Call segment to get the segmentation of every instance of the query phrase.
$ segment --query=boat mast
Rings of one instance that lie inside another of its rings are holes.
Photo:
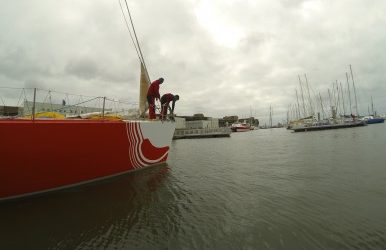
[[[303,112],[304,117],[305,117],[307,116],[305,106],[304,97],[302,85],[301,80],[299,75],[298,75],[301,92],[302,101],[303,109],[304,114]]]
[[[352,80],[354,91],[355,99],[356,111],[356,115],[359,117],[358,107],[357,98],[355,85],[354,80],[352,69],[351,65],[350,64],[350,69]]]
[[[35,118],[35,114],[36,102],[36,88],[34,88],[33,100],[32,113],[32,119],[34,122]]]
[[[334,113],[334,107],[332,102],[331,97],[330,89],[328,89],[329,101],[331,110],[331,114],[334,119],[335,119],[334,115],[335,111]]]
[[[326,117],[326,113],[325,115],[323,104],[322,99],[320,92],[319,91],[319,95],[321,107],[323,115],[323,119],[327,118]]]
[[[344,115],[346,115],[345,100],[344,101],[343,89],[341,81],[340,84],[341,94],[343,109]]]
[[[350,112],[351,116],[352,114],[352,109],[351,96],[350,87],[349,85],[348,74],[346,71],[346,77],[348,90],[349,98]]]
[[[314,115],[314,112],[312,103],[310,95],[308,80],[306,74],[304,74],[306,82],[307,89],[309,102],[310,107],[311,115]]]
[[[290,120],[293,121],[291,120],[296,120],[297,114],[296,108],[296,104],[291,104],[291,115],[290,119],[291,118]]]
[[[298,94],[297,89],[295,89],[297,101],[297,108],[298,118],[299,120],[301,116],[300,113],[300,108]]]
[[[150,78],[144,58],[138,38],[134,25],[130,10],[129,9],[128,5],[127,0],[124,0],[127,13],[130,21],[130,25],[129,26],[129,22],[126,17],[125,12],[123,9],[124,8],[121,3],[121,0],[119,0],[119,3],[126,26],[135,49],[141,65],[140,87],[139,102],[139,117],[143,117],[148,107],[147,108],[146,93],[147,89],[150,84]]]
[[[144,59],[143,55],[138,39],[135,29],[133,21],[131,15],[131,13],[128,6],[127,1],[128,0],[125,0],[126,10],[127,8],[127,13],[128,13],[131,24],[131,25],[134,35],[136,43],[139,53],[141,62],[143,65],[145,69],[149,80],[150,80],[150,78],[148,74],[148,72]]]
[[[336,79],[336,83],[335,87],[336,85],[337,97],[337,106],[336,104],[338,110],[339,107],[339,110],[341,105],[340,102],[341,102],[340,98],[340,94],[338,82]],[[342,112],[342,110],[339,111]]]
[[[291,105],[289,105],[287,111],[287,126],[289,124],[290,116],[290,111]]]
[[[252,114],[251,105],[250,108],[250,116],[249,121],[251,127],[252,125]]]
[[[333,82],[332,91],[332,96],[334,105],[336,108],[337,109],[338,109],[338,105],[336,104],[338,104],[336,96],[335,83],[336,82]]]
[[[375,115],[374,112],[374,108],[373,99],[371,95],[371,99],[372,113],[373,117]]]
[[[105,107],[106,97],[103,97],[103,101],[102,114],[102,118],[106,117],[105,116]]]

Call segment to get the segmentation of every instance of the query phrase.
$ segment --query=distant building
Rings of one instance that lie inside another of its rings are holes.
[[[215,128],[219,128],[219,120],[218,118],[206,117],[202,114],[196,114],[192,116],[181,116],[175,117],[176,125],[176,129],[203,129],[207,128],[209,129]]]
[[[23,107],[9,106],[0,106],[0,116],[17,116],[23,114]]]
[[[101,112],[104,110],[101,108],[89,107],[79,106],[65,105],[65,101],[61,104],[47,103],[35,102],[35,113],[48,112],[56,112],[62,114],[66,116],[71,116],[78,115],[95,112]],[[33,102],[29,101],[25,101],[24,104],[24,109],[23,115],[31,115],[32,113]],[[106,112],[111,111],[111,109],[105,109]]]
[[[219,126],[222,127],[228,127],[232,124],[238,121],[238,116],[227,116],[223,117],[223,118],[219,120]]]
[[[204,114],[196,114],[192,116],[181,116],[175,117],[179,119],[184,119],[184,123],[186,129],[196,129],[211,128],[228,127],[232,125],[233,123],[238,122],[244,122],[249,123],[254,126],[259,126],[259,120],[254,118],[254,117],[239,119],[238,116],[226,116],[222,118],[219,118],[205,117]],[[181,121],[177,121],[176,119],[176,129],[184,129],[182,124],[183,122]]]
[[[243,122],[251,124],[251,125],[256,127],[259,126],[259,120],[254,118],[255,117],[251,117],[247,118],[243,118],[239,119],[239,122]]]
[[[211,117],[205,117],[203,113],[202,115],[201,113],[199,114],[195,114],[192,116],[178,116],[184,118],[185,118],[186,121],[204,120],[206,120]]]
[[[234,115],[236,116],[226,116],[219,120],[219,126],[222,127],[228,127],[232,125],[233,123],[238,122],[243,122],[251,124],[251,125],[256,127],[259,126],[259,120],[254,118],[255,117],[244,118],[240,118],[239,120],[238,116]]]
[[[219,128],[218,118],[210,118],[206,120],[198,120],[190,121],[186,121],[186,128],[189,129],[196,129],[215,128]]]
[[[174,119],[175,121],[176,129],[185,129],[186,127],[186,122],[185,118],[181,117],[175,117]]]
[[[219,118],[206,117],[202,114],[196,114],[192,116],[183,116],[175,117],[176,127],[174,134],[173,139],[202,138],[228,137],[230,137],[231,132],[230,128],[219,127]]]

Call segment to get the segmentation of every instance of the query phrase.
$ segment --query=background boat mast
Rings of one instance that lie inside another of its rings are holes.
[[[300,108],[298,94],[297,89],[295,89],[296,96],[297,100],[297,110],[298,118],[299,120],[301,116],[300,113]]]
[[[344,115],[346,115],[345,101],[344,98],[343,89],[341,81],[340,84],[341,94],[343,109]]]
[[[351,65],[350,64],[350,69],[352,80],[354,92],[355,99],[356,111],[356,115],[359,116],[358,107],[357,98],[355,85],[354,80],[352,69]]]
[[[348,74],[346,71],[347,88],[348,88],[349,99],[350,113],[351,114],[353,113],[352,110],[351,95],[349,83]]]
[[[308,116],[307,115],[305,107],[304,96],[303,89],[301,81],[299,74],[298,77],[300,86],[301,94],[303,109],[304,114],[303,112],[304,117]]]
[[[305,73],[304,76],[306,81],[306,85],[308,94],[309,103],[310,107],[311,115],[314,115],[314,111],[311,99],[309,88],[308,79]]]
[[[32,113],[32,118],[33,122],[35,120],[35,116],[36,102],[36,88],[34,88],[33,100]]]

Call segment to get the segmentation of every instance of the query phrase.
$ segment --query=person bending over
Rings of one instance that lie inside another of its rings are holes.
[[[168,94],[164,94],[161,98],[161,120],[165,120],[167,115],[167,110],[169,109],[171,115],[173,115],[174,110],[176,101],[179,100],[179,95],[174,95],[170,93],[166,93]],[[172,107],[169,106],[170,102],[172,102]]]

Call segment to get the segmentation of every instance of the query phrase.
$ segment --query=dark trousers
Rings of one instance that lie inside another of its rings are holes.
[[[147,100],[149,105],[149,119],[156,119],[155,108],[155,97],[151,96],[147,96]]]
[[[161,118],[162,120],[166,119],[167,114],[167,110],[169,106],[169,103],[171,102],[162,102],[162,98],[161,101]]]

